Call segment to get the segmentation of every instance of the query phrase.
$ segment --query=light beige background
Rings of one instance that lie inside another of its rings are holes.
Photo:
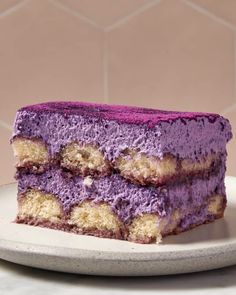
[[[230,119],[236,135],[236,0],[230,0],[28,0],[0,0],[0,168],[0,184],[13,181],[14,165],[9,139],[16,110],[23,105],[50,100],[83,100],[121,104],[138,105],[163,109],[216,112],[224,115]],[[228,174],[236,175],[236,139],[229,144]]]

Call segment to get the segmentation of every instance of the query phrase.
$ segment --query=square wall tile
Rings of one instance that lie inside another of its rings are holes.
[[[203,8],[219,17],[228,22],[236,26],[236,1],[234,0],[190,0],[191,2],[196,4]]]
[[[136,105],[165,109],[197,111],[219,112],[234,102],[234,64],[233,34],[231,30],[196,11],[181,1],[175,0],[165,0],[150,9],[131,19],[121,26],[109,32],[108,37],[108,72],[109,98],[112,103]]]
[[[11,124],[14,118],[16,110],[21,106],[34,103],[51,100],[84,100],[103,101],[103,32],[84,22],[69,13],[62,10],[53,5],[50,1],[28,1],[16,11],[7,16],[0,19],[0,79],[1,83],[0,92],[0,119]]]

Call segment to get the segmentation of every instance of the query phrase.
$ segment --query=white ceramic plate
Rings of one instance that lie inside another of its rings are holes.
[[[156,275],[171,274],[193,272],[212,269],[236,264],[236,177],[227,177],[226,182],[228,201],[228,205],[224,219],[218,220],[214,223],[201,226],[189,231],[176,236],[172,236],[165,238],[163,244],[156,244],[144,245],[123,241],[99,238],[66,233],[54,230],[13,223],[16,213],[16,184],[7,185],[0,187],[0,258],[13,262],[29,266],[52,270],[82,274],[101,275],[135,276],[138,275]]]

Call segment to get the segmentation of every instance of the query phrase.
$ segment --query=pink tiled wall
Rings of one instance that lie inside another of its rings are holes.
[[[0,184],[13,181],[14,161],[9,143],[11,128],[16,110],[25,104],[51,100],[86,100],[180,110],[219,112],[230,119],[236,134],[236,13],[236,0],[57,0],[0,0],[0,146],[1,150],[0,163]],[[236,138],[229,145],[228,174],[236,175]]]

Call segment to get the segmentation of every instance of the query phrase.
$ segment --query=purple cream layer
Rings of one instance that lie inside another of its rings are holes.
[[[162,188],[148,187],[144,187],[132,184],[116,174],[98,179],[94,179],[92,185],[89,187],[83,184],[83,179],[78,176],[71,178],[65,176],[61,170],[53,168],[40,175],[27,174],[22,172],[18,175],[18,186],[19,194],[21,194],[30,188],[38,189],[56,195],[60,201],[65,212],[69,212],[72,206],[81,202],[87,199],[93,200],[95,203],[100,202],[107,202],[123,222],[128,223],[134,217],[143,213],[157,213],[161,216],[168,216],[174,208],[181,208],[186,212],[192,209],[202,206],[209,196],[215,193],[225,196],[224,175],[226,166],[222,165],[218,175],[211,176],[209,180],[196,179],[188,182],[188,180],[183,184],[177,184],[171,187]]]
[[[108,160],[113,160],[119,156],[121,152],[127,148],[134,148],[139,150],[144,153],[161,158],[168,153],[181,158],[190,158],[195,160],[204,155],[214,152],[225,152],[226,143],[232,138],[231,127],[227,119],[215,114],[196,113],[171,112],[149,109],[120,106],[115,106],[69,102],[54,102],[29,106],[19,110],[16,117],[13,137],[18,136],[30,138],[41,138],[48,146],[50,154],[54,155],[59,152],[61,148],[72,141],[79,141],[85,144],[93,144],[98,146]]]

